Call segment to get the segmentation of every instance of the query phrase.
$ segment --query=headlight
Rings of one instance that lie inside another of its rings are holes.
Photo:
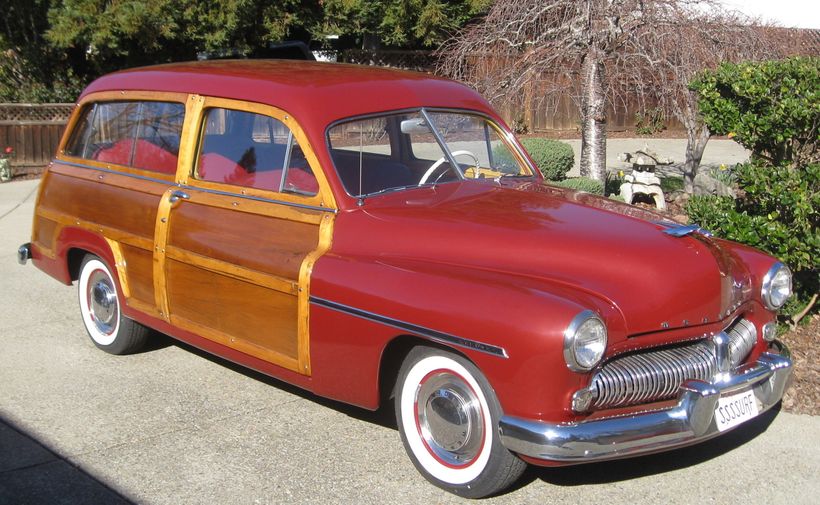
[[[599,363],[605,352],[607,341],[607,331],[603,322],[593,311],[585,310],[576,316],[564,332],[564,356],[570,370],[582,372],[590,370]]]
[[[771,310],[776,310],[782,307],[792,293],[792,275],[789,269],[784,264],[777,262],[769,269],[763,280],[761,295],[763,301],[766,307]]]

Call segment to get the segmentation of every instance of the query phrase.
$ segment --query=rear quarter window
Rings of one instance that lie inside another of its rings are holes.
[[[127,166],[160,173],[175,174],[178,159],[180,140],[185,112],[184,104],[169,102],[135,101],[126,102],[101,102],[87,105],[82,111],[64,151],[66,155],[117,165]]]

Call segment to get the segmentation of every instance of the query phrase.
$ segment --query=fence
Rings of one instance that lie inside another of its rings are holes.
[[[52,158],[58,145],[69,116],[73,108],[74,104],[0,104],[0,149],[10,146],[15,150],[11,158],[11,164],[16,175],[35,173],[47,165]]]

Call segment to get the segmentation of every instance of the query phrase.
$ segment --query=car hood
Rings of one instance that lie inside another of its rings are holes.
[[[697,233],[676,237],[664,232],[673,222],[660,223],[663,217],[653,212],[592,195],[536,183],[497,184],[468,181],[394,193],[367,200],[350,218],[365,220],[359,229],[366,233],[368,250],[384,257],[395,256],[529,276],[594,294],[622,313],[628,335],[634,335],[720,320],[751,296],[751,277],[744,263],[718,241]]]

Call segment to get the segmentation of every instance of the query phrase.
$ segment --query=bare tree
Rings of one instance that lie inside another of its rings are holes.
[[[721,14],[721,6],[712,0],[498,0],[483,20],[465,29],[440,49],[439,72],[467,82],[495,100],[519,95],[537,80],[542,91],[541,99],[546,103],[557,103],[556,96],[569,94],[578,106],[582,125],[581,174],[600,180],[605,178],[607,104],[624,105],[628,100],[662,107],[686,125],[690,141],[687,151],[687,167],[693,178],[710,133],[697,119],[696,99],[687,89],[688,81],[698,70],[712,66],[739,49],[745,54],[744,39],[732,39],[741,29],[737,19]]]
[[[702,70],[715,68],[722,61],[738,61],[780,57],[782,52],[777,40],[766,36],[766,30],[738,13],[713,9],[677,12],[675,16],[661,20],[636,32],[625,45],[619,60],[620,79],[615,79],[612,85],[621,88],[620,93],[630,93],[643,105],[651,104],[662,109],[666,115],[676,118],[685,128],[688,140],[683,164],[684,190],[691,194],[694,189],[694,183],[704,150],[711,134],[698,113],[697,94],[689,89],[689,83]]]

